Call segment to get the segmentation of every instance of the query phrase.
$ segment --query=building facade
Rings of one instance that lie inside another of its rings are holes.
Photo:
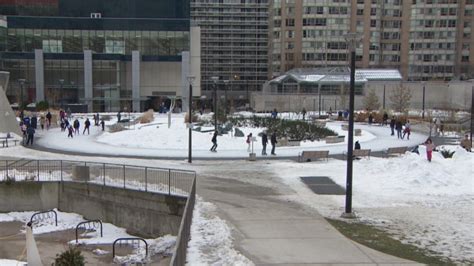
[[[11,102],[28,103],[46,100],[53,106],[62,106],[73,103],[82,103],[87,105],[89,111],[114,111],[126,109],[138,111],[159,105],[163,100],[182,96],[184,88],[188,88],[186,76],[193,75],[199,80],[200,72],[199,28],[190,27],[189,10],[189,0],[174,0],[160,1],[142,0],[132,1],[122,0],[110,1],[84,0],[80,1],[68,0],[24,0],[18,1],[9,0],[0,2],[0,69],[10,72],[10,84],[7,94]],[[200,85],[195,83],[193,95],[200,96]],[[182,68],[185,60],[190,67]],[[190,49],[195,41],[197,49]],[[182,73],[182,69],[187,69],[188,73]]]
[[[474,0],[416,0],[410,1],[390,0],[271,0],[270,16],[269,78],[276,77],[293,68],[300,67],[318,67],[347,66],[349,61],[346,41],[343,36],[348,32],[360,32],[361,40],[356,51],[357,66],[363,68],[392,68],[399,69],[404,79],[410,81],[433,80],[446,81],[473,78],[474,66],[474,34],[472,34],[472,24],[474,20]]]
[[[268,16],[269,0],[229,0],[223,1],[191,0],[191,18],[194,24],[201,28],[201,58],[202,62],[201,66],[202,76],[201,85],[204,95],[212,97],[214,86],[217,86],[219,97],[228,97],[232,99],[239,99],[244,103],[249,97],[249,93],[261,89],[262,84],[267,80],[268,72]],[[218,81],[214,82],[210,77],[218,77]]]

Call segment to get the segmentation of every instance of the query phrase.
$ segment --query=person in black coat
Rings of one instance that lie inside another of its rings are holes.
[[[271,153],[272,155],[276,155],[275,152],[275,147],[277,142],[276,133],[277,132],[273,132],[271,136],[270,143],[271,141],[272,148]]]
[[[87,131],[89,136],[89,133],[90,135],[89,128],[91,124],[88,118],[87,118],[84,125],[85,125],[85,127],[83,131],[83,134],[85,134],[86,129]]]
[[[217,144],[217,138],[218,132],[217,129],[214,133],[212,138],[211,141],[213,144],[213,145],[210,150],[210,151],[215,152],[216,152],[216,149],[218,145]]]
[[[388,114],[385,112],[384,111],[383,117],[382,126],[387,125],[388,118]]]
[[[100,124],[103,132],[105,129],[105,122],[103,118],[102,117]]]
[[[356,149],[360,150],[361,148],[361,146],[358,140],[357,142],[356,140],[354,149],[355,149],[358,150]]]
[[[261,138],[262,136],[262,155],[267,155],[266,151],[266,147],[268,142],[268,137],[266,133],[267,132],[263,132]]]
[[[31,119],[31,126],[35,129],[37,129],[37,119],[36,115],[33,115]]]
[[[393,118],[392,116],[391,122],[390,120],[391,135],[392,137],[394,134],[394,130],[396,121],[394,116]]]
[[[27,141],[26,145],[31,144],[29,145],[33,145],[35,130],[31,125],[27,128],[26,132],[27,136]]]
[[[397,120],[395,126],[395,128],[397,132],[397,138],[402,139],[403,139],[402,131],[403,127],[401,120]]]
[[[48,131],[51,125],[52,114],[48,111],[47,116],[46,114],[47,124],[47,129]]]

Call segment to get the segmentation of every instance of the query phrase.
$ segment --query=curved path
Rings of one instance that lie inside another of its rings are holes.
[[[39,150],[66,154],[90,156],[123,157],[146,159],[177,159],[179,160],[188,158],[187,139],[183,143],[183,149],[158,149],[136,148],[111,145],[97,142],[96,139],[103,132],[93,127],[91,131],[91,135],[81,135],[72,139],[66,138],[66,133],[62,132],[57,128],[47,131],[39,131],[36,143],[32,148]],[[410,140],[399,140],[394,136],[390,136],[390,128],[377,125],[357,124],[354,127],[361,129],[364,134],[370,133],[373,137],[363,138],[361,144],[363,149],[370,149],[374,152],[383,151],[390,147],[408,146],[409,147],[415,146],[425,141],[426,134],[412,132]],[[277,156],[260,156],[261,143],[258,140],[255,144],[255,152],[259,158],[272,159],[287,159],[297,157],[300,152],[304,150],[329,150],[331,156],[336,156],[344,153],[347,149],[347,143],[328,144],[322,143],[314,147],[306,147],[302,146],[290,147],[277,147]],[[218,149],[218,153],[212,153],[206,148],[193,148],[193,159],[244,159],[249,157],[244,145],[242,149]],[[341,122],[329,122],[333,125],[340,126]],[[267,150],[268,154],[271,148],[268,144]]]

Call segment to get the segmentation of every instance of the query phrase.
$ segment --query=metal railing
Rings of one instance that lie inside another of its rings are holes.
[[[194,207],[196,199],[196,179],[194,179],[189,196],[186,203],[177,238],[174,252],[172,258],[170,262],[170,266],[180,266],[186,264],[186,259],[188,243],[190,236],[191,227]]]
[[[147,167],[105,163],[56,160],[27,160],[21,159],[16,161],[10,160],[0,160],[0,181],[4,181],[8,179],[14,181],[69,181],[93,183],[105,186],[117,187],[121,188],[174,195],[188,196],[191,191],[193,181],[196,175],[194,171],[153,167]]]

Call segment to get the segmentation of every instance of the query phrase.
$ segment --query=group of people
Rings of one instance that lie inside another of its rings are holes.
[[[265,131],[261,133],[262,143],[262,150],[261,154],[263,155],[267,155],[266,149],[269,141],[268,140],[268,136],[266,132]],[[273,132],[270,138],[270,143],[272,147],[271,151],[271,155],[276,155],[275,150],[277,142],[276,132]],[[217,150],[216,150],[218,146],[217,141],[218,131],[216,130],[213,135],[211,140],[212,144],[210,151],[213,152],[217,152]],[[254,140],[253,138],[253,134],[249,133],[246,138],[247,147],[247,151],[251,153],[251,145]]]
[[[403,140],[406,136],[408,141],[411,133],[411,125],[409,120],[407,120],[404,124],[401,119],[396,119],[394,115],[390,121],[391,136],[395,136],[395,130],[397,133],[397,138]]]

